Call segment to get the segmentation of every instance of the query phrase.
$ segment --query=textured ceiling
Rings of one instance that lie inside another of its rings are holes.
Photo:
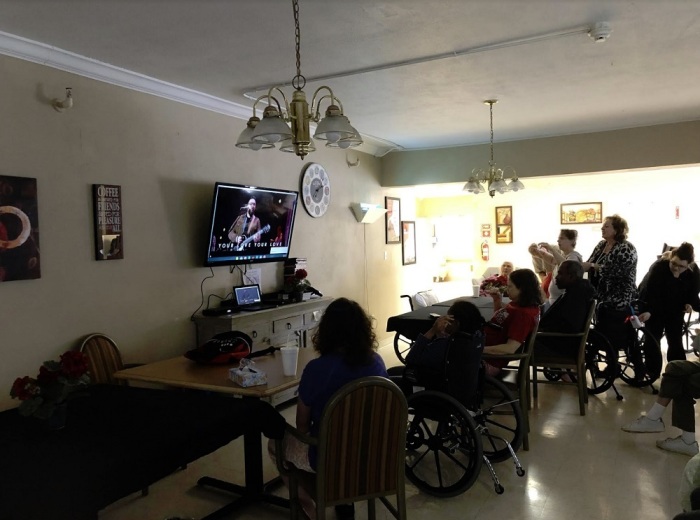
[[[385,139],[407,150],[488,142],[488,108],[481,102],[488,98],[500,99],[494,109],[495,141],[588,132],[700,119],[700,0],[396,0],[300,0],[301,69],[308,79],[464,51],[579,28],[579,33],[409,65],[351,75],[326,81],[343,103],[346,115],[362,134]],[[0,0],[0,31],[50,45],[118,67],[251,107],[243,93],[257,86],[291,81],[295,73],[294,32],[291,0]],[[606,43],[594,43],[584,29],[602,21],[609,22],[613,33]],[[308,82],[308,95],[321,83]]]

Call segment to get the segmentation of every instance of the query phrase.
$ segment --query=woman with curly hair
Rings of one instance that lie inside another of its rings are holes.
[[[633,244],[626,239],[629,229],[625,219],[616,214],[606,217],[601,229],[603,239],[596,246],[587,262],[583,263],[584,268],[589,274],[589,280],[596,290],[598,302],[607,304],[610,309],[625,310],[636,297],[636,283],[637,251]]]
[[[381,357],[376,352],[378,345],[371,319],[356,302],[345,298],[338,298],[327,307],[313,337],[313,348],[321,355],[307,364],[301,376],[296,413],[296,427],[298,431],[313,436],[317,435],[323,409],[334,393],[346,384],[356,379],[369,376],[387,376],[386,367]],[[300,469],[314,472],[316,465],[316,448],[303,443],[290,435],[284,435],[284,459]],[[315,505],[309,494],[300,489],[300,503],[306,514],[313,520],[315,516]]]

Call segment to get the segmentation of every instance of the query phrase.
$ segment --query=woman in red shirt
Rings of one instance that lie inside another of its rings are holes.
[[[484,328],[485,344],[484,353],[499,355],[515,353],[525,341],[534,328],[540,313],[540,306],[543,302],[540,284],[534,272],[528,269],[518,269],[511,273],[508,280],[507,294],[511,301],[506,305],[503,304],[502,297],[498,291],[490,291],[489,295],[494,299],[494,315]],[[490,359],[485,363],[488,375],[495,375],[509,363],[505,361]]]

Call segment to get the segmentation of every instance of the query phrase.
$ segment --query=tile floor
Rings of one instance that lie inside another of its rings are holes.
[[[453,498],[435,498],[421,493],[407,482],[408,517],[412,520],[433,520],[439,516],[443,520],[497,519],[566,520],[649,520],[670,519],[680,511],[677,489],[688,457],[658,450],[654,440],[679,433],[669,426],[664,434],[633,434],[622,432],[620,426],[634,419],[655,401],[650,389],[634,389],[620,382],[619,389],[624,396],[624,401],[617,401],[612,390],[600,396],[591,396],[585,417],[579,416],[575,386],[541,385],[538,404],[531,410],[530,452],[520,450],[518,454],[526,470],[525,477],[517,477],[510,462],[502,462],[494,466],[506,490],[502,496],[495,493],[487,470],[483,468],[474,486],[461,495]],[[100,512],[99,520],[163,520],[171,515],[199,519],[227,502],[227,496],[221,492],[197,488],[196,481],[201,475],[211,475],[242,484],[242,441],[240,439],[153,485],[149,496],[144,498],[137,494],[125,498]],[[289,517],[283,510],[270,506],[252,506],[234,516],[243,520],[284,519]],[[265,476],[270,479],[276,472],[266,457]],[[379,518],[394,518],[379,504],[377,508]],[[289,406],[281,411],[291,422],[295,407]],[[359,520],[366,518],[366,510],[359,506],[356,516]],[[664,418],[670,424],[670,409]]]

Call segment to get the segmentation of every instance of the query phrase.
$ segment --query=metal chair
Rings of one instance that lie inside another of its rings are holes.
[[[588,401],[588,391],[586,383],[586,372],[585,361],[586,345],[591,323],[595,314],[596,300],[592,300],[589,305],[589,311],[582,331],[577,333],[567,333],[538,331],[535,339],[550,338],[566,342],[572,342],[577,339],[579,344],[577,349],[568,354],[564,353],[541,353],[536,347],[531,361],[532,371],[532,388],[534,401],[538,396],[538,383],[552,383],[557,382],[548,380],[540,381],[537,374],[544,371],[538,369],[538,367],[571,371],[576,381],[568,382],[561,381],[561,384],[577,384],[580,415],[585,415],[585,405]]]
[[[114,373],[125,368],[120,352],[115,342],[109,337],[100,333],[94,333],[87,336],[82,342],[79,350],[88,356],[88,370],[91,378],[91,382],[98,384],[104,383],[109,384],[126,384],[126,381],[122,381],[118,380],[113,377]]]
[[[352,503],[363,500],[368,501],[368,519],[376,519],[375,499],[379,498],[393,516],[399,520],[406,520],[406,509],[404,475],[407,415],[407,404],[404,395],[394,383],[383,377],[372,376],[355,380],[338,390],[324,408],[317,438],[302,434],[287,424],[287,431],[307,444],[318,447],[316,475],[285,465],[282,439],[276,439],[276,458],[278,470],[289,479],[291,516],[292,520],[299,518],[298,487],[301,482],[315,500],[318,520],[325,520],[327,506]],[[385,497],[396,494],[396,507]]]

